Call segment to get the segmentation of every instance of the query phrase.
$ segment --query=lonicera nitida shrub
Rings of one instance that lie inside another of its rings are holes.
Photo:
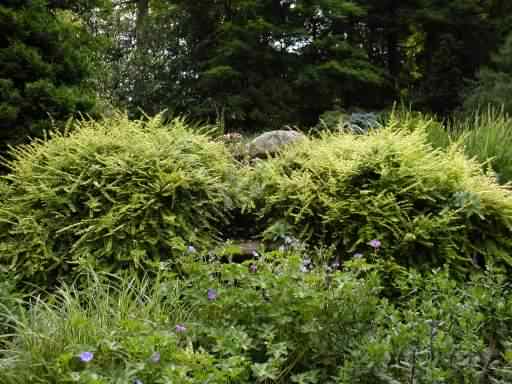
[[[380,281],[381,266],[359,259],[348,264],[345,270],[308,264],[292,253],[278,262],[269,255],[243,264],[187,263],[183,266],[189,277],[181,281],[165,274],[141,282],[137,279],[91,278],[84,288],[65,287],[45,301],[35,300],[28,311],[15,322],[14,334],[0,357],[0,382],[6,384],[72,382],[97,384],[173,382],[195,384],[253,383],[362,384],[414,383],[421,384],[509,383],[512,378],[512,297],[505,276],[493,270],[477,275],[465,283],[452,279],[447,270],[424,274],[403,272],[395,284],[401,295],[393,302],[382,297],[384,289]]]
[[[223,145],[210,140],[205,135],[191,131],[178,119],[165,126],[158,117],[147,121],[130,121],[123,115],[99,122],[81,121],[70,133],[56,134],[49,140],[37,142],[14,151],[14,159],[9,164],[10,172],[3,181],[2,193],[3,199],[0,203],[0,262],[20,275],[22,281],[33,283],[44,289],[60,278],[72,277],[77,266],[88,265],[100,270],[115,270],[126,267],[141,268],[147,267],[158,268],[161,262],[170,262],[190,244],[199,247],[210,243],[229,214],[234,198],[231,190],[233,171],[231,157]]]
[[[512,196],[509,190],[498,185],[495,180],[484,175],[478,162],[466,158],[455,146],[444,150],[435,150],[429,145],[422,121],[417,121],[415,127],[402,130],[399,121],[391,119],[388,127],[365,135],[339,134],[326,134],[319,138],[308,139],[287,148],[279,155],[265,162],[259,162],[246,172],[247,190],[252,199],[246,209],[259,217],[261,224],[271,228],[284,225],[291,229],[292,234],[312,244],[331,245],[336,247],[341,258],[346,259],[357,253],[393,259],[400,264],[427,268],[447,263],[463,272],[494,260],[512,266]],[[369,243],[373,239],[379,239],[382,245],[377,253]]]

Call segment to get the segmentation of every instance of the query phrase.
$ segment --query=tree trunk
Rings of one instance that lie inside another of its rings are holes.
[[[393,79],[395,88],[399,87],[398,86],[398,78],[401,70],[400,65],[399,37],[399,32],[400,24],[397,18],[397,7],[394,2],[390,8],[389,19],[390,21],[387,27],[387,34],[386,38],[387,42],[387,61],[388,69],[389,73]]]
[[[146,59],[147,43],[146,22],[149,11],[149,0],[137,0],[135,33],[136,39],[136,73],[134,81],[133,100],[136,105],[144,110],[144,102],[146,90],[145,87],[144,75],[147,70],[145,67],[147,62]]]
[[[136,43],[138,48],[143,47],[145,42],[145,27],[146,21],[149,11],[149,0],[137,0],[136,24]]]

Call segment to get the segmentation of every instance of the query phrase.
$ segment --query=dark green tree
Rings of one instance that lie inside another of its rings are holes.
[[[25,141],[29,137],[37,137],[52,126],[52,121],[61,121],[79,112],[86,113],[93,110],[96,95],[89,80],[91,75],[93,52],[99,47],[86,31],[80,15],[98,3],[91,1],[6,0],[0,6],[0,152],[4,152],[7,145],[14,145]]]
[[[417,40],[421,45],[414,58],[420,75],[409,87],[413,90],[411,97],[416,106],[442,114],[446,114],[452,111],[461,104],[461,92],[467,79],[473,79],[480,67],[489,61],[491,52],[495,49],[501,40],[500,29],[507,14],[512,10],[510,2],[501,1],[457,0],[450,1],[438,0],[420,0],[416,9],[409,21],[416,34]]]
[[[354,104],[360,106],[382,104],[381,90],[386,82],[385,72],[370,62],[367,52],[354,32],[365,10],[347,1],[308,0],[292,1],[266,0],[262,1],[242,0],[197,2],[180,0],[146,0],[141,8],[140,1],[118,2],[116,20],[124,20],[116,25],[112,19],[110,33],[116,42],[112,55],[108,57],[112,70],[110,80],[103,83],[112,84],[111,99],[120,106],[127,106],[135,114],[139,107],[151,114],[164,108],[202,120],[222,119],[233,129],[258,130],[290,124],[310,125],[316,123],[319,115],[327,109]]]
[[[489,62],[491,52],[497,48],[509,28],[512,3],[505,0],[406,0],[215,0],[207,1],[169,0],[113,0],[113,17],[99,30],[114,41],[112,50],[105,60],[109,69],[100,85],[115,105],[128,108],[133,114],[140,113],[139,108],[150,114],[166,109],[201,120],[224,119],[229,129],[257,130],[282,126],[286,124],[315,125],[320,114],[330,109],[349,108],[381,109],[401,97],[419,108],[443,114],[449,113],[461,104],[461,92],[467,79],[474,79],[481,66]]]
[[[469,85],[465,92],[464,109],[469,112],[475,111],[480,108],[485,108],[490,105],[496,108],[503,108],[508,114],[512,114],[512,34],[510,34],[503,45],[495,55],[493,55],[491,62],[488,66],[483,67],[479,72],[476,80]]]

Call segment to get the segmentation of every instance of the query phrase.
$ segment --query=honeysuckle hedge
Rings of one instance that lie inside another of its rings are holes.
[[[8,164],[12,172],[5,178],[4,198],[0,207],[0,255],[3,264],[13,268],[26,280],[44,286],[53,284],[59,279],[72,276],[79,265],[112,271],[122,268],[157,269],[184,252],[191,243],[199,246],[210,243],[227,217],[233,202],[232,187],[235,167],[228,152],[223,145],[210,140],[206,135],[193,132],[179,119],[164,126],[159,117],[148,121],[131,121],[121,115],[101,122],[84,121],[77,124],[71,133],[55,134],[49,141],[38,141],[17,150],[13,161]]]
[[[391,119],[387,128],[374,131],[366,135],[326,134],[319,138],[310,138],[290,147],[279,156],[257,164],[245,172],[246,189],[251,198],[247,210],[258,216],[263,227],[287,228],[293,235],[311,244],[335,247],[340,259],[345,260],[359,252],[366,256],[392,259],[402,265],[429,268],[447,263],[462,272],[484,267],[487,262],[497,262],[510,266],[512,246],[512,195],[507,187],[500,187],[494,178],[484,174],[479,163],[465,157],[462,151],[454,145],[445,150],[434,150],[427,140],[429,121],[408,121],[404,130],[397,120]],[[377,252],[370,242],[376,238],[382,243]]]
[[[237,236],[268,236],[281,231],[311,246],[333,249],[332,257],[342,262],[359,254],[371,259],[382,258],[402,265],[428,269],[446,264],[463,273],[483,267],[489,263],[511,266],[512,234],[512,196],[507,187],[499,186],[493,178],[485,175],[477,162],[467,159],[456,146],[436,151],[428,142],[428,121],[417,117],[402,125],[399,119],[391,118],[387,126],[366,135],[334,133],[307,139],[286,148],[278,156],[250,163],[238,163],[223,144],[177,120],[164,124],[160,118],[131,121],[121,115],[101,121],[81,121],[68,132],[53,134],[49,140],[39,141],[17,149],[8,165],[11,172],[0,180],[0,260],[2,268],[18,275],[20,280],[44,288],[52,287],[61,280],[72,280],[84,267],[115,272],[126,268],[141,271],[171,268],[179,256],[189,253],[201,256],[214,249],[217,242]],[[373,247],[370,240],[380,240],[380,247]]]

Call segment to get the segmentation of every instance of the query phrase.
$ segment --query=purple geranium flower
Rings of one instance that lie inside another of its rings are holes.
[[[155,352],[151,355],[150,360],[152,363],[156,363],[155,364],[160,362],[160,358],[161,356],[159,352],[157,351]]]
[[[377,240],[378,239],[374,239],[372,240],[368,243],[372,248],[377,249],[381,247],[381,241]]]
[[[209,290],[208,288],[207,294],[208,300],[212,301],[217,299],[218,295],[216,291],[216,290],[210,288]]]
[[[250,272],[255,273],[257,272],[257,265],[255,264],[251,264],[249,268]]]
[[[133,382],[133,384],[143,384],[143,382],[139,379],[135,379]]]
[[[197,251],[195,247],[191,245],[190,244],[187,248],[187,253],[192,254],[192,253],[196,253]]]
[[[94,355],[92,352],[86,351],[81,353],[80,352],[79,357],[80,361],[86,363],[91,362],[94,356]]]
[[[176,334],[177,333],[181,333],[186,332],[187,329],[186,326],[185,326],[181,324],[177,324],[175,327]]]

